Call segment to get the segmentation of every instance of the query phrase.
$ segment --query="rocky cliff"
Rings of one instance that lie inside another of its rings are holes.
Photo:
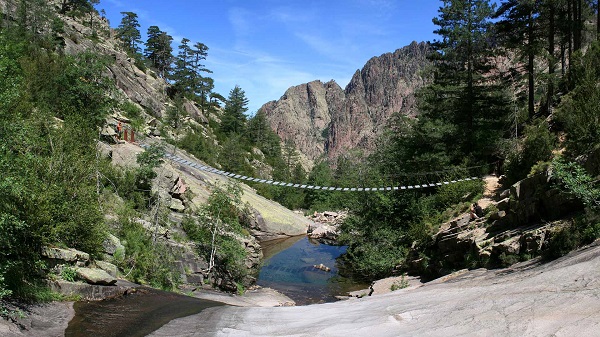
[[[416,114],[415,99],[415,91],[427,83],[427,78],[423,73],[429,62],[426,58],[430,48],[426,43],[413,43],[392,53],[387,53],[369,60],[361,70],[357,70],[344,91],[335,81],[326,82],[316,81],[289,88],[279,100],[266,103],[261,109],[266,115],[273,129],[283,141],[292,140],[300,151],[313,161],[324,156],[334,159],[349,150],[357,148],[369,152],[373,150],[376,138],[382,131],[387,122],[394,113],[412,116]]]

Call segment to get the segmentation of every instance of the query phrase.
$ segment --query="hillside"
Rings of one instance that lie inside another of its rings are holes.
[[[211,149],[229,155],[223,147],[229,136],[219,136],[223,108],[217,104],[202,104],[192,96],[174,96],[167,90],[174,85],[124,49],[118,32],[87,3],[53,2],[18,3],[2,0],[0,6],[3,16],[0,38],[2,42],[0,95],[4,98],[0,110],[5,121],[0,126],[4,146],[0,155],[3,191],[0,226],[10,235],[2,238],[3,255],[0,265],[0,299],[13,294],[23,297],[38,296],[37,284],[49,280],[51,289],[73,297],[73,291],[90,300],[127,291],[119,286],[105,291],[103,286],[112,285],[120,278],[171,290],[189,287],[212,287],[235,292],[253,284],[262,258],[259,241],[304,234],[311,221],[272,201],[258,195],[254,188],[223,177],[180,165],[161,158],[166,151],[174,151],[180,156],[207,165],[203,160],[172,145],[190,137],[203,144],[211,144]],[[209,164],[219,167],[229,162],[221,159],[221,165],[213,157]],[[43,272],[33,271],[35,263],[44,263]],[[197,154],[204,147],[186,146]],[[74,285],[73,281],[89,283],[87,287]],[[151,145],[148,151],[141,147],[141,143]],[[23,282],[34,285],[32,289],[22,286]],[[269,166],[255,159],[254,165]]]

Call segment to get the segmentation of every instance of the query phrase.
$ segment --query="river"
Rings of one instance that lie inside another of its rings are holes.
[[[346,251],[346,246],[336,246],[323,244],[309,239],[305,236],[299,236],[263,243],[264,262],[257,281],[258,285],[275,289],[286,295],[295,301],[297,305],[304,305],[336,301],[338,296],[344,296],[350,291],[368,288],[368,284],[361,284],[351,279],[340,276],[336,259]],[[327,271],[316,268],[315,265],[322,265],[331,269]]]
[[[264,261],[257,283],[262,286],[277,290],[291,298],[299,305],[337,301],[336,296],[344,295],[349,291],[365,288],[369,285],[358,284],[349,279],[339,276],[335,259],[345,252],[346,247],[326,245],[311,241],[305,235],[263,243]],[[69,323],[65,336],[76,337],[145,336],[159,328],[173,319],[193,315],[207,308],[224,305],[221,303],[187,296],[145,287],[140,287],[137,291],[121,297],[102,301],[82,302],[75,303],[75,316]],[[320,264],[329,267],[331,271],[324,271],[313,267]]]

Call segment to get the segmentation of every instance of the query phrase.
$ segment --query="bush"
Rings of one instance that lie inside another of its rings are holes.
[[[565,190],[583,202],[585,206],[596,210],[600,208],[600,189],[596,185],[593,178],[587,174],[583,167],[573,162],[566,163],[560,157],[552,161],[552,176],[557,179],[561,188]]]
[[[514,144],[507,152],[505,165],[506,175],[508,179],[508,185],[512,184],[526,177],[531,171],[533,166],[540,162],[550,161],[555,142],[555,136],[550,132],[548,123],[544,120],[538,120],[525,127],[524,138],[518,142],[515,149]]]
[[[566,132],[566,146],[569,154],[573,157],[588,153],[600,144],[600,86],[598,86],[598,79],[600,76],[600,66],[598,62],[600,58],[600,42],[594,42],[584,55],[577,55],[572,62],[571,69],[571,77],[576,85],[573,91],[562,98],[561,103],[557,109],[557,120],[562,123]]]
[[[180,274],[176,267],[172,250],[168,245],[159,239],[152,236],[140,223],[133,221],[125,215],[121,215],[121,225],[120,236],[125,247],[125,253],[121,262],[117,261],[121,269],[125,271],[125,276],[137,283],[148,284],[154,287],[171,290],[180,282]]]
[[[63,268],[60,274],[61,278],[66,281],[70,282],[74,282],[77,278],[77,273],[75,269],[67,266]]]
[[[239,222],[241,202],[241,188],[236,182],[223,188],[217,186],[213,191],[206,204],[200,212],[199,218],[186,217],[182,222],[182,227],[188,236],[197,243],[198,251],[209,263],[209,272],[214,268],[221,273],[232,277],[234,282],[242,284],[249,271],[245,264],[247,252],[236,237],[249,235]]]

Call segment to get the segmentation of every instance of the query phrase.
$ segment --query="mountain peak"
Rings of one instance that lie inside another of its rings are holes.
[[[325,157],[333,160],[349,150],[357,148],[369,153],[373,150],[376,137],[380,134],[392,114],[399,113],[412,116],[416,114],[415,90],[427,83],[427,79],[422,77],[422,71],[429,63],[426,57],[430,50],[428,43],[413,41],[409,46],[369,59],[363,68],[356,71],[344,91],[333,79],[325,83],[317,80],[289,88],[279,100],[266,103],[262,108],[271,126],[283,141],[292,140],[300,152],[313,161]]]

